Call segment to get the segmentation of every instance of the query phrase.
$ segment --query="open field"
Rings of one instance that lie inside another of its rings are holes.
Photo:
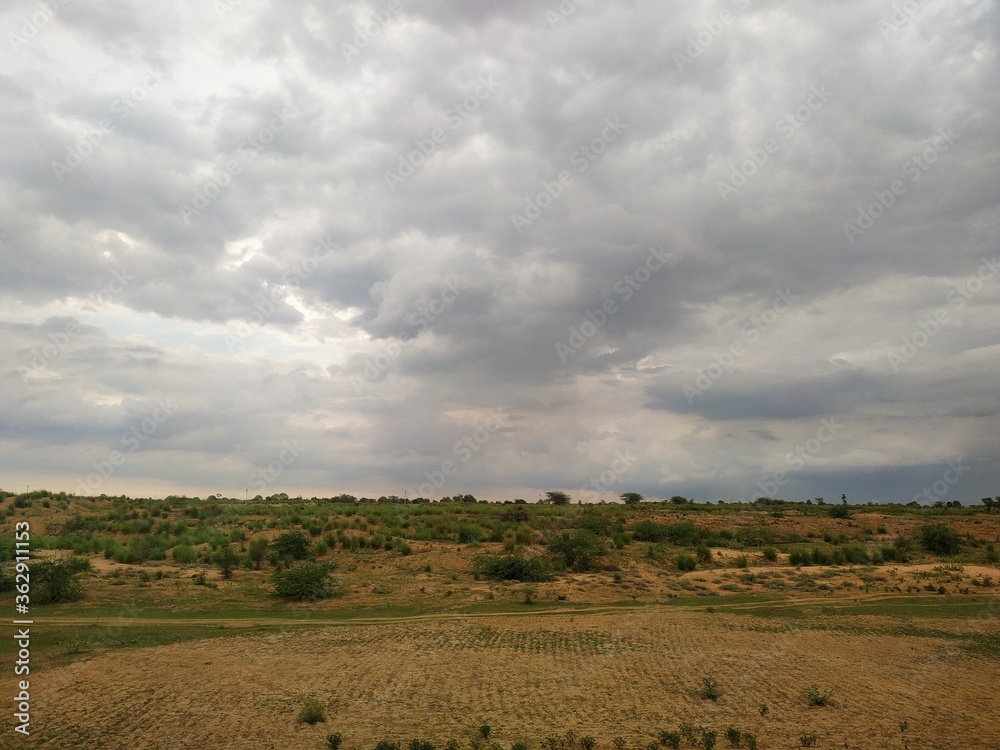
[[[828,508],[801,505],[757,506],[530,507],[475,504],[407,505],[278,502],[256,504],[36,498],[15,508],[11,497],[4,505],[4,537],[11,538],[15,522],[30,521],[35,560],[87,559],[80,600],[32,606],[31,738],[23,740],[5,725],[0,748],[325,748],[329,734],[340,733],[343,750],[372,750],[381,739],[407,746],[411,739],[475,748],[483,724],[492,728],[482,747],[572,748],[589,735],[598,748],[668,746],[675,731],[683,747],[732,746],[725,731],[752,735],[758,748],[942,748],[994,750],[1000,746],[996,688],[1000,681],[1000,574],[994,545],[1000,537],[1000,515],[980,509],[853,508],[846,518],[832,518]],[[265,555],[258,570],[247,557],[254,539],[274,540],[300,529],[310,541],[309,558],[335,565],[336,595],[302,602],[275,597],[272,576],[302,564]],[[482,560],[509,556],[545,563],[548,581],[495,581],[482,573]],[[567,565],[552,541],[592,528],[601,548],[586,564]],[[927,526],[952,529],[958,546],[945,555],[928,549]],[[297,719],[309,701],[318,702],[325,719],[311,725]],[[226,546],[241,560],[225,579],[217,559]],[[6,669],[0,684],[2,695],[17,695],[16,679]],[[13,591],[0,594],[1,611],[13,613]],[[0,643],[4,663],[14,659],[12,638]],[[807,695],[814,683],[827,705],[811,705]],[[719,685],[716,700],[703,694],[708,676]],[[434,519],[438,538],[428,538],[426,520]]]

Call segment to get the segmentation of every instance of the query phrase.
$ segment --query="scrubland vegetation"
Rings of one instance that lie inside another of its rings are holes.
[[[771,642],[791,626],[810,633],[872,638],[908,654],[906,643],[955,648],[948,660],[969,657],[972,682],[998,669],[1000,502],[974,506],[834,505],[766,500],[747,504],[697,504],[683,500],[596,505],[482,502],[466,496],[433,503],[339,497],[303,499],[280,495],[248,501],[220,498],[83,498],[42,491],[0,496],[0,607],[13,598],[13,523],[31,522],[33,613],[46,623],[35,640],[38,673],[59,675],[75,664],[186,647],[210,648],[233,639],[282,637],[278,651],[311,633],[371,630],[406,622],[415,651],[383,674],[391,687],[427,647],[445,661],[426,665],[430,670],[473,668],[452,660],[472,647],[484,666],[509,649],[537,648],[541,662],[530,668],[518,660],[509,673],[483,672],[484,683],[528,678],[536,670],[565,670],[564,655],[594,651],[601,670],[616,668],[603,656],[640,647],[605,640],[607,616],[621,617],[620,633],[631,633],[637,617],[669,629],[676,618],[707,633],[718,627],[759,630],[761,646],[726,655],[726,638],[677,655],[685,671],[668,679],[637,675],[627,688],[653,704],[672,694],[661,714],[675,717],[672,725],[576,723],[529,717],[486,698],[478,720],[471,706],[451,717],[443,704],[433,712],[442,727],[467,727],[465,732],[402,735],[412,716],[380,734],[348,711],[351,681],[340,682],[338,666],[297,700],[292,689],[272,711],[288,716],[289,747],[380,750],[564,750],[743,747],[832,746],[867,747],[941,747],[914,714],[894,716],[895,734],[865,745],[872,726],[886,717],[859,708],[871,689],[828,680],[829,670],[804,668]],[[537,646],[489,628],[457,651],[436,641],[440,618],[491,618],[501,615],[529,620],[589,623],[582,631]],[[763,659],[778,660],[767,669],[783,674],[778,692],[747,688]],[[78,728],[81,738],[100,730],[99,712],[82,707],[93,726]],[[53,729],[38,747],[61,747],[69,738]],[[858,641],[849,656],[863,671],[866,649]],[[979,725],[963,736],[964,747],[994,747],[977,743]],[[157,746],[138,733],[106,747],[126,747],[140,736],[145,746]],[[552,686],[553,707],[574,700]],[[351,657],[383,659],[385,646]],[[76,706],[67,693],[59,710]],[[432,699],[414,693],[418,705]],[[671,708],[680,700],[685,716]]]

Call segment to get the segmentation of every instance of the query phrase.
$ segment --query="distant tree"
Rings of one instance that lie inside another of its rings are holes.
[[[676,495],[671,497],[669,502],[673,504],[686,504],[688,501],[688,499],[682,496]]]
[[[642,502],[644,498],[642,494],[635,492],[628,492],[620,494],[620,499],[627,504],[636,504]]]
[[[921,544],[928,551],[943,555],[954,555],[960,550],[962,543],[961,537],[955,531],[945,524],[934,524],[921,527]]]
[[[227,580],[231,578],[233,569],[239,562],[239,557],[230,544],[225,544],[219,551],[216,556],[216,563],[220,569],[223,578]]]
[[[309,556],[310,544],[309,539],[300,531],[295,531],[285,533],[276,538],[271,544],[272,548],[277,552],[279,556],[289,558],[296,560],[304,559]]]
[[[272,578],[277,595],[284,598],[305,601],[327,598],[333,594],[336,588],[336,583],[330,574],[333,566],[327,563],[301,563],[284,571],[276,572]]]
[[[840,505],[834,505],[829,508],[827,512],[827,515],[832,518],[850,518],[850,514],[849,507],[844,504]]]
[[[566,567],[579,572],[591,569],[598,557],[603,556],[607,551],[606,542],[590,530],[582,529],[571,536],[568,532],[564,532],[559,536],[551,540],[548,544],[548,548],[552,553],[561,558]]]
[[[569,503],[570,497],[567,493],[560,491],[546,491],[546,501],[551,504],[556,505],[565,505]]]
[[[985,497],[981,499],[982,504],[987,508],[987,512],[990,512],[994,506],[994,499],[989,497]],[[1000,498],[998,498],[996,502],[1000,502]]]
[[[250,541],[248,549],[248,557],[255,570],[260,570],[262,563],[266,555],[268,546],[268,542],[265,538],[259,537]]]
[[[38,562],[30,565],[31,593],[31,604],[45,604],[75,601],[83,597],[83,583],[79,574],[90,567],[86,560],[79,558],[71,558],[66,560],[53,562]]]

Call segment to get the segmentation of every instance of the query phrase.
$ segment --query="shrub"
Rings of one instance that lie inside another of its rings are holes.
[[[398,743],[394,743],[386,740],[383,740],[376,745],[375,750],[400,750],[400,747]]]
[[[678,569],[682,571],[691,571],[695,570],[697,564],[695,558],[687,554],[682,553],[677,555],[675,562]]]
[[[342,742],[342,738],[340,733],[332,733],[327,735],[326,739],[327,745],[328,750],[339,750]]]
[[[742,734],[739,729],[732,727],[728,727],[725,733],[726,738],[732,747],[739,748],[742,742]]]
[[[748,750],[757,750],[757,740],[756,735],[745,733],[744,732],[743,739]]]
[[[265,538],[256,538],[250,541],[248,548],[248,557],[255,570],[259,570],[267,552],[268,542]]]
[[[762,551],[764,559],[768,561],[773,562],[777,560],[778,553],[777,549],[771,546],[767,546]]]
[[[317,723],[325,721],[325,712],[321,704],[316,701],[307,701],[303,706],[298,717],[298,722],[313,725]]]
[[[430,742],[417,739],[412,739],[409,745],[409,750],[435,750],[435,746]]]
[[[696,555],[699,562],[704,563],[710,562],[712,558],[712,554],[710,548],[706,545],[699,545],[696,549]]]
[[[589,530],[580,530],[571,536],[567,531],[549,542],[548,547],[549,551],[561,558],[566,567],[579,572],[590,570],[598,558],[606,554],[607,548],[604,540]]]
[[[659,736],[659,740],[661,745],[672,750],[676,750],[680,748],[681,740],[681,735],[676,732],[672,732],[662,731]]]
[[[83,584],[79,577],[80,570],[73,564],[68,561],[34,563],[30,567],[31,591],[31,600],[33,604],[43,604],[67,602],[75,601],[83,597]]]
[[[715,748],[717,739],[717,733],[713,731],[703,730],[701,741],[702,747],[706,750],[712,750]]]
[[[215,556],[215,561],[221,571],[223,578],[227,580],[232,577],[232,571],[239,561],[239,557],[230,545],[226,543]]]
[[[271,547],[282,557],[299,560],[309,557],[310,545],[309,539],[300,531],[288,532],[281,535],[271,542]]]
[[[459,543],[466,544],[475,543],[481,541],[483,535],[482,530],[480,527],[468,524],[462,524],[458,530],[458,539]]]
[[[717,701],[719,697],[719,688],[718,683],[713,677],[710,676],[702,678],[702,685],[699,694],[703,699]]]
[[[529,584],[524,587],[523,594],[523,600],[525,604],[533,604],[537,597],[537,588],[534,586]]]
[[[829,690],[821,692],[815,683],[810,686],[810,687],[807,693],[808,703],[813,706],[823,706],[827,705],[831,696],[833,691]]]
[[[921,545],[928,551],[943,555],[954,555],[961,549],[961,537],[946,524],[931,524],[921,528]]]
[[[591,736],[587,735],[580,738],[579,742],[581,750],[594,750],[596,743],[596,739]]]
[[[271,578],[277,595],[283,598],[304,601],[308,601],[326,598],[332,595],[335,589],[335,582],[329,572],[334,568],[330,563],[303,563],[275,573]]]
[[[843,519],[850,518],[850,512],[848,504],[832,505],[827,511],[827,515],[832,518],[836,518]]]
[[[800,743],[802,747],[815,747],[816,745],[817,739],[816,735],[804,735],[799,737]]]
[[[733,563],[736,567],[741,568],[748,568],[748,561],[745,555],[739,555],[733,559]]]
[[[474,558],[472,567],[473,572],[494,580],[512,580],[526,582],[538,582],[550,580],[543,561],[537,558],[528,558],[517,555],[500,556],[496,555],[479,555]]]

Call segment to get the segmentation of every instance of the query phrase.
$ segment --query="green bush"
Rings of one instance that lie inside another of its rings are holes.
[[[274,573],[272,580],[277,595],[283,598],[304,601],[309,601],[327,598],[334,594],[336,583],[330,574],[333,567],[330,563],[311,563],[307,562],[293,566],[283,571]]]
[[[459,543],[466,544],[481,542],[483,535],[482,529],[480,527],[468,524],[462,524],[458,530],[458,539]]]
[[[696,550],[696,555],[699,562],[705,563],[710,562],[712,558],[712,554],[710,548],[706,545],[699,545]]]
[[[549,551],[559,557],[567,568],[580,572],[592,569],[598,558],[607,553],[606,541],[589,530],[580,530],[571,536],[567,531],[550,541],[548,545]]]
[[[493,580],[510,580],[526,582],[538,582],[545,581],[550,579],[544,563],[541,559],[512,555],[501,556],[497,555],[477,555],[473,561],[473,572]]]
[[[83,597],[83,586],[78,566],[68,561],[42,562],[35,563],[30,566],[31,600],[33,604],[44,604],[68,602],[79,600]]]
[[[325,721],[325,712],[321,704],[316,701],[307,701],[303,706],[298,717],[298,722],[313,725],[317,723]]]
[[[833,691],[829,690],[821,692],[816,683],[812,684],[807,692],[807,698],[810,705],[815,706],[824,706],[828,703]]]
[[[702,678],[702,686],[699,691],[699,695],[704,699],[715,701],[717,701],[720,695],[718,683],[712,676]]]
[[[675,562],[678,569],[682,571],[691,571],[695,570],[697,563],[693,556],[682,553],[677,555]]]
[[[946,524],[932,524],[921,527],[921,543],[925,550],[938,554],[951,556],[958,553],[962,545],[961,537]]]
[[[282,557],[294,560],[299,560],[306,559],[309,555],[311,545],[309,539],[300,531],[283,533],[271,542],[271,547]]]
[[[677,750],[681,745],[681,735],[676,732],[661,731],[659,736],[659,740],[661,745],[672,750]]]
[[[762,551],[763,556],[766,561],[772,562],[776,561],[778,557],[778,550],[771,546],[766,546]]]
[[[342,737],[340,733],[329,733],[326,738],[327,746],[328,750],[339,750],[342,743]]]
[[[735,567],[742,568],[748,568],[748,561],[745,555],[738,555],[733,559],[733,563]]]

